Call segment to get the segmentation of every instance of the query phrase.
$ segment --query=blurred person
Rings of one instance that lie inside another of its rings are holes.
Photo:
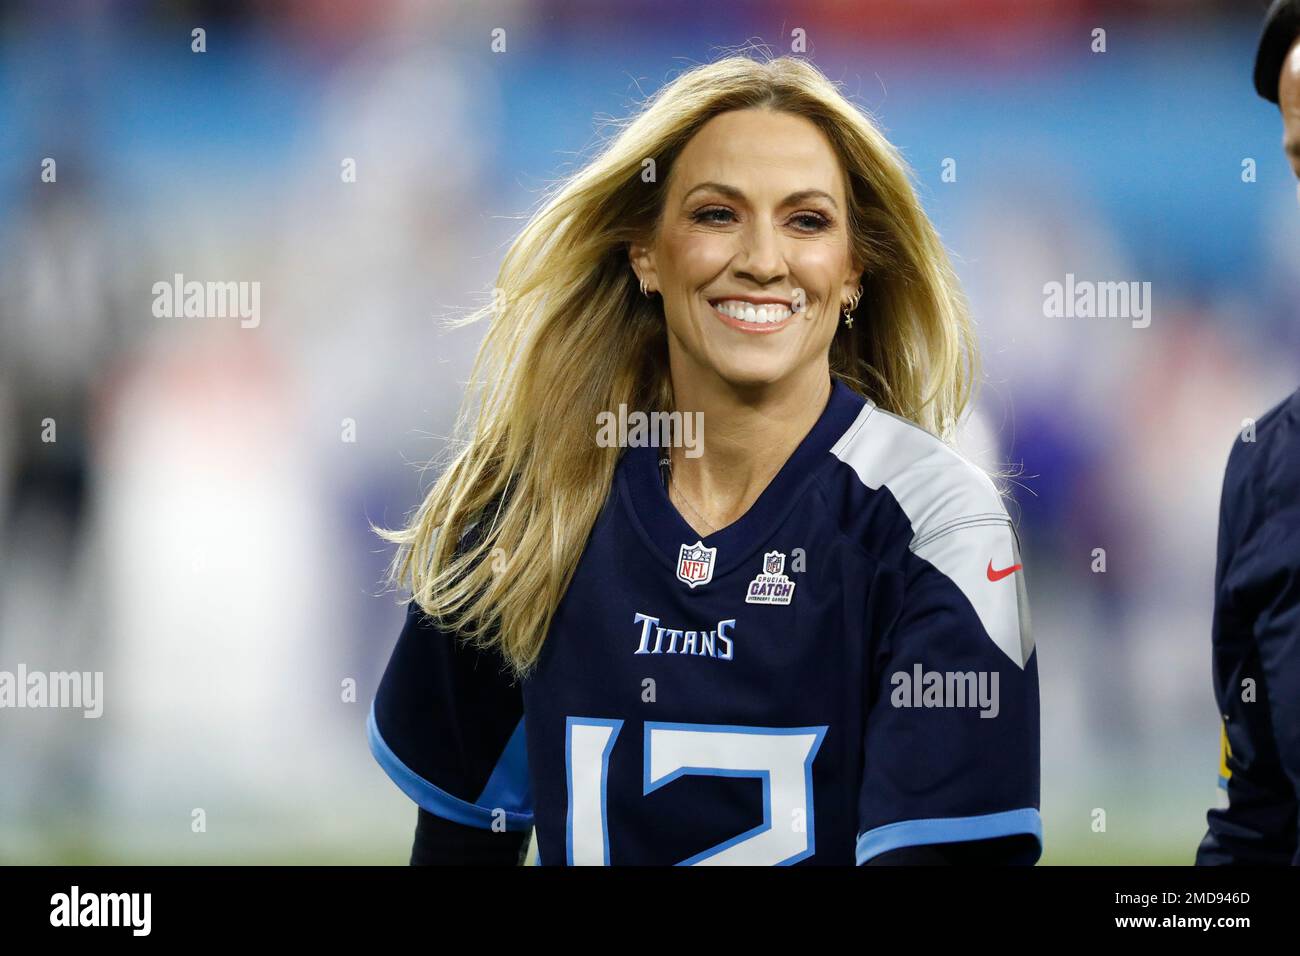
[[[1222,719],[1220,784],[1226,791],[1227,805],[1207,812],[1208,830],[1198,849],[1197,864],[1300,864],[1300,846],[1297,841],[1300,785],[1300,389],[1257,419],[1253,437],[1243,433],[1230,452],[1222,490],[1212,633],[1214,689]],[[1283,124],[1283,148],[1300,180],[1300,0],[1276,0],[1268,11],[1255,62],[1254,81],[1258,95],[1279,106]]]
[[[90,150],[74,141],[61,140],[54,151],[64,164],[57,181],[26,184],[0,238],[0,343],[0,377],[5,391],[0,432],[11,442],[0,482],[0,530],[0,652],[1,666],[88,672],[101,667],[106,651],[98,630],[101,576],[94,554],[91,447],[94,395],[101,379],[101,364],[114,348],[114,282],[103,224],[102,182],[85,171]],[[0,735],[0,762],[12,767],[22,756],[25,772],[9,774],[0,785],[0,800],[37,840],[55,832],[69,819],[92,818],[96,804],[90,746],[78,722],[57,722],[33,711],[5,711],[7,733]],[[29,749],[26,742],[36,726],[42,727],[41,747]]]
[[[734,56],[689,71],[662,90],[599,156],[554,193],[505,255],[491,317],[462,421],[464,442],[405,529],[380,533],[399,546],[392,579],[412,592],[406,620],[372,706],[368,738],[376,760],[419,808],[411,863],[516,863],[533,828],[542,864],[1033,863],[1040,855],[1038,674],[1016,534],[995,483],[949,444],[968,404],[978,362],[964,297],[895,147],[814,67],[799,59]],[[674,413],[676,423],[707,422],[707,443],[620,432],[627,409]],[[601,435],[617,414],[620,433]]]

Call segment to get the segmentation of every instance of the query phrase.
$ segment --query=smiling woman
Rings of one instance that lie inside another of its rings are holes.
[[[691,523],[706,534],[744,513],[816,418],[828,393],[831,348],[842,304],[845,318],[836,370],[865,382],[881,378],[878,396],[886,407],[943,428],[960,410],[939,408],[927,417],[920,411],[927,403],[907,381],[891,401],[891,375],[879,372],[861,349],[894,336],[887,327],[906,319],[881,307],[881,298],[899,291],[888,287],[907,274],[895,259],[904,242],[881,233],[856,243],[850,223],[880,219],[870,178],[884,179],[879,166],[893,167],[895,196],[924,222],[896,157],[886,152],[864,168],[851,204],[843,165],[832,141],[808,115],[786,111],[800,104],[772,99],[761,105],[719,113],[703,124],[673,161],[662,208],[650,236],[630,245],[630,256],[646,288],[662,292],[673,395],[679,408],[704,409],[706,419],[725,424],[706,465],[686,475],[674,460],[672,495],[697,517]],[[949,325],[935,334],[940,341],[965,335],[965,315],[941,248],[932,235],[919,237],[938,267],[933,298],[949,306]],[[862,297],[864,267],[869,267],[867,309],[874,327],[852,332],[853,314]],[[960,402],[965,384],[958,369],[949,368],[948,401]]]
[[[920,206],[896,149],[814,66],[800,59],[734,56],[688,71],[660,91],[585,168],[557,187],[506,253],[491,306],[469,317],[490,319],[460,424],[460,445],[406,528],[379,532],[399,546],[391,574],[414,598],[370,716],[373,754],[421,810],[415,861],[516,861],[524,834],[535,828],[540,858],[549,863],[794,863],[1032,861],[1039,855],[1037,674],[1016,536],[995,485],[947,444],[970,398],[976,358],[966,308],[943,248]],[[610,447],[592,424],[622,408],[696,416],[707,426],[701,448]],[[945,672],[997,695],[985,708],[891,705],[894,674]]]

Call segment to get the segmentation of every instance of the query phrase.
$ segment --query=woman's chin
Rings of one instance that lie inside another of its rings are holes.
[[[718,376],[737,390],[763,388],[774,385],[789,377],[794,370],[791,363],[784,361],[748,361],[746,362],[728,363],[716,369]]]

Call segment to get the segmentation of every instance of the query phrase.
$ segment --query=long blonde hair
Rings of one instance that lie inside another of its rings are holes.
[[[944,248],[912,188],[905,162],[864,111],[847,100],[817,68],[800,58],[733,55],[686,71],[654,95],[637,114],[617,124],[617,132],[587,165],[552,189],[503,257],[491,303],[453,324],[491,320],[473,367],[447,465],[403,530],[373,529],[398,547],[388,577],[442,625],[484,647],[496,646],[519,677],[532,668],[612,483],[620,449],[596,444],[597,415],[620,406],[647,411],[673,410],[662,300],[644,297],[627,258],[628,243],[653,235],[674,161],[691,137],[711,118],[728,111],[761,107],[796,114],[814,122],[827,136],[846,170],[849,235],[857,261],[865,265],[858,323],[839,326],[830,351],[831,372],[863,396],[949,441],[970,399],[978,362],[966,303]],[[655,176],[642,176],[652,158]]]

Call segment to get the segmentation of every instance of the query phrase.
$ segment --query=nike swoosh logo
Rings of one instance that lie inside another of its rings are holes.
[[[989,581],[994,582],[998,581],[1004,578],[1018,570],[1022,569],[1022,564],[1016,564],[1004,569],[999,570],[995,570],[990,559],[987,569],[987,576]]]

